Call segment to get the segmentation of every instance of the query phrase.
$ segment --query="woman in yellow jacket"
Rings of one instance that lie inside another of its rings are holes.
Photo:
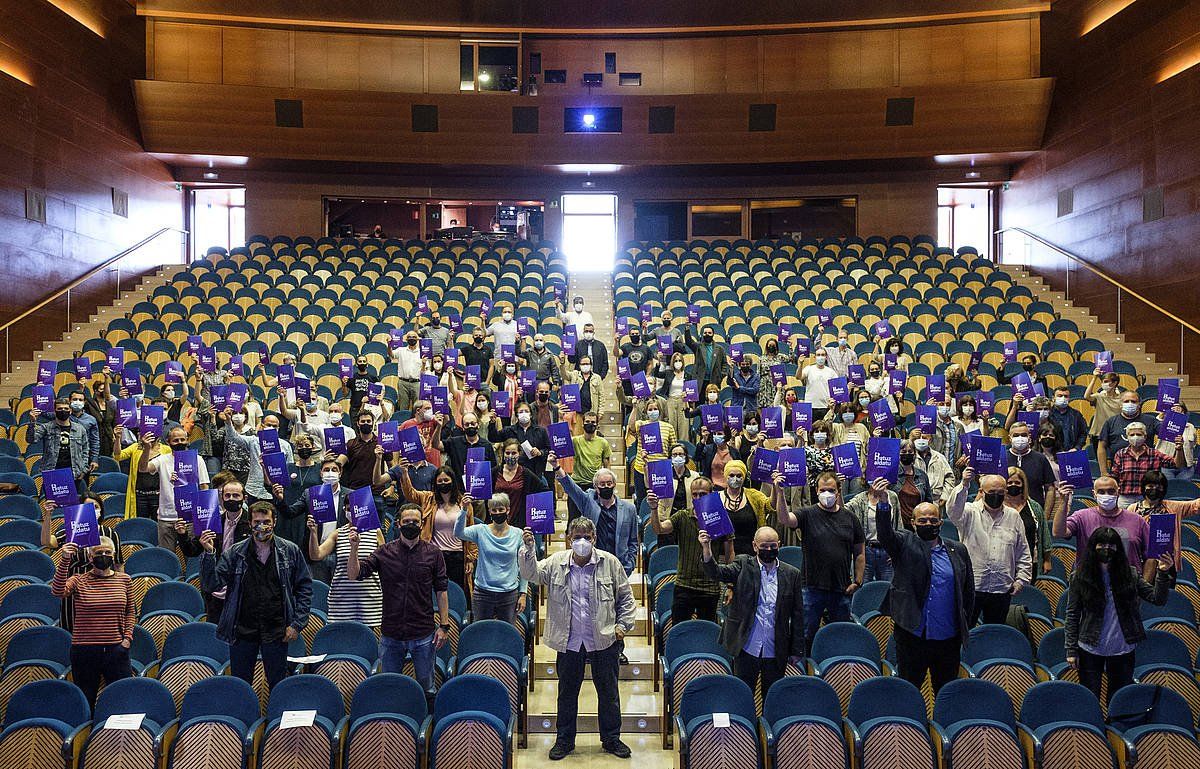
[[[777,527],[780,510],[786,516],[789,510],[787,498],[778,479],[778,473],[773,474],[774,483],[771,496],[747,486],[748,474],[747,465],[740,460],[732,460],[725,465],[726,489],[719,492],[734,529],[733,539],[734,555],[753,554],[753,534],[762,526]]]
[[[114,457],[120,462],[129,461],[129,468],[124,515],[126,519],[140,517],[156,520],[159,506],[159,476],[149,471],[148,462],[156,456],[172,453],[170,448],[160,442],[157,436],[150,434],[141,435],[136,442],[121,450],[121,438],[124,428],[119,426],[115,429],[114,442]]]

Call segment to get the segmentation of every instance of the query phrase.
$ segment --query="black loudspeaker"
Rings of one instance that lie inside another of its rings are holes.
[[[1143,206],[1143,222],[1151,222],[1159,220],[1163,218],[1165,214],[1164,193],[1162,187],[1154,187],[1144,191],[1142,196]]]
[[[539,111],[537,106],[514,106],[512,109],[512,132],[515,134],[537,134],[539,131]]]
[[[671,134],[675,132],[675,106],[651,106],[649,109],[648,132],[651,134]]]
[[[1073,212],[1073,187],[1058,191],[1057,200],[1057,217],[1067,216]]]
[[[275,99],[276,127],[303,128],[303,104],[301,100],[289,99]]]
[[[603,85],[603,73],[583,73],[583,84],[588,87],[599,87]]]
[[[913,97],[887,99],[885,126],[913,126],[915,101]]]
[[[604,54],[605,62],[605,74],[616,74],[617,70],[616,61],[616,52],[607,52]]]
[[[413,104],[411,110],[412,132],[438,132],[438,109],[437,105],[433,105]]]
[[[752,132],[772,132],[776,130],[776,104],[750,104],[748,114],[748,130]]]

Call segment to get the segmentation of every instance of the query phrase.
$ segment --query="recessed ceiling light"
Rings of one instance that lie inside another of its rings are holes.
[[[212,180],[218,178],[218,173],[210,171],[208,172],[204,172],[202,176],[205,179]]]

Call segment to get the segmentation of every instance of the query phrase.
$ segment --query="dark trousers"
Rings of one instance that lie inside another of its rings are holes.
[[[571,746],[575,744],[579,692],[583,681],[586,660],[590,660],[593,681],[597,694],[599,728],[602,744],[620,738],[621,710],[618,683],[618,645],[614,644],[603,650],[588,652],[583,649],[557,653],[557,664],[559,676],[557,706],[557,742]]]
[[[674,589],[671,611],[672,621],[675,624],[691,619],[705,620],[716,623],[719,595],[695,590],[677,585]]]
[[[462,549],[453,551],[443,550],[442,553],[445,563],[447,576],[448,580],[454,582],[463,588],[464,592],[469,598],[472,592],[472,587],[466,584],[465,573],[465,556]]]
[[[108,686],[117,680],[132,677],[129,650],[119,644],[99,645],[74,645],[70,646],[70,655],[72,679],[86,697],[90,705],[94,708],[101,680]]]
[[[579,516],[581,514],[579,509],[570,496],[567,497],[568,522]],[[584,482],[577,481],[577,485],[585,492],[591,491],[593,487],[592,481]]]
[[[811,652],[813,640],[821,625],[823,617],[827,616],[830,623],[851,620],[850,597],[844,591],[805,587],[802,591],[805,621],[805,653]]]
[[[742,650],[734,660],[734,674],[748,685],[753,692],[761,676],[762,692],[764,697],[774,683],[786,673],[786,665],[780,662],[778,657],[755,657]]]
[[[982,616],[983,624],[1005,624],[1012,598],[1011,593],[987,593],[976,591],[974,597],[974,605],[970,624],[974,626]]]
[[[472,621],[497,619],[512,625],[516,616],[516,608],[520,592],[516,589],[505,592],[487,591],[475,586],[472,596],[471,610]]]
[[[159,493],[157,490],[153,491],[145,491],[137,490],[135,493],[135,505],[136,517],[141,518],[148,518],[152,520],[157,520],[157,516],[159,504]]]
[[[255,663],[261,653],[268,686],[272,689],[287,676],[287,645],[284,641],[264,642],[257,639],[244,639],[238,638],[230,647],[230,670],[231,674],[253,685]]]
[[[1133,673],[1135,665],[1135,652],[1120,655],[1108,656],[1096,655],[1080,648],[1078,662],[1078,675],[1081,683],[1094,693],[1098,701],[1101,696],[1102,675],[1107,671],[1108,681],[1106,705],[1111,699],[1114,693],[1122,687],[1133,683]]]
[[[894,627],[898,671],[900,676],[920,689],[928,672],[935,695],[948,682],[958,677],[961,645],[958,637],[942,640],[932,640],[919,637],[899,627]]]

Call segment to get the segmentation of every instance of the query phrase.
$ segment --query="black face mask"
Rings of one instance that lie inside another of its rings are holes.
[[[366,435],[371,433],[373,429],[373,424],[359,424],[358,429],[360,433]]]
[[[597,423],[587,423],[585,422],[583,427],[585,432],[588,434],[594,434],[597,429]]]
[[[915,460],[915,454],[906,454],[900,454],[899,460],[902,465],[908,466],[914,464]]]
[[[537,395],[538,400],[543,402],[548,401],[549,397],[549,393],[545,392],[539,392]]]
[[[641,338],[639,334],[631,334],[630,337],[631,343],[635,345],[639,344]]]
[[[1031,363],[1023,363],[1022,367],[1024,371],[1029,372],[1033,371],[1035,365]]]
[[[314,453],[314,449],[310,447],[302,447],[295,450],[299,457],[303,459],[307,459],[311,457]]]
[[[438,493],[444,495],[448,495],[452,493],[453,487],[453,483],[440,482],[442,483],[436,483],[435,487]]]
[[[988,508],[995,509],[1002,507],[1005,497],[1005,491],[989,491],[984,494],[984,503]]]
[[[748,366],[742,366],[740,369],[741,371],[744,375],[748,375],[750,372],[750,367]]]
[[[55,416],[57,420],[65,422],[65,421],[69,420],[71,411],[67,410],[55,410]]]
[[[1106,564],[1110,563],[1114,556],[1114,552],[1106,548],[1102,549],[1096,549],[1094,552],[1097,559],[1101,564]]]
[[[421,526],[419,522],[413,521],[409,521],[400,525],[400,532],[403,537],[409,540],[415,540],[419,537],[421,530]]]
[[[1156,485],[1148,485],[1144,487],[1143,492],[1144,497],[1148,500],[1156,502],[1164,498],[1165,494],[1165,490],[1161,487]]]
[[[1040,444],[1044,447],[1049,448],[1053,448],[1056,442],[1054,437],[1047,437],[1041,439]]]
[[[478,425],[471,425],[463,428],[464,434],[469,437],[473,437],[478,435]]]
[[[489,516],[491,523],[496,525],[500,525],[506,523],[508,519],[507,513],[494,513]]]
[[[771,563],[777,560],[779,552],[778,548],[770,547],[772,548],[760,548],[757,552],[758,558],[764,563]]]
[[[243,505],[243,500],[234,500],[226,499],[222,501],[222,507],[226,512],[233,513],[240,511]]]
[[[919,538],[925,541],[933,541],[939,536],[941,527],[937,524],[919,524],[914,526],[916,534]]]
[[[483,338],[474,338],[473,343],[477,346],[482,346],[483,342]]]
[[[776,346],[772,345],[768,345],[767,350],[768,354],[772,355],[777,354],[778,350]]]
[[[105,571],[112,568],[114,564],[114,556],[110,555],[96,555],[91,560],[92,566],[98,570]]]
[[[869,376],[872,378],[877,378],[879,377],[881,372],[878,370],[873,369],[869,371]]]
[[[612,498],[615,492],[615,487],[596,487],[596,491],[599,498],[606,501]]]
[[[705,344],[712,344],[714,339],[714,337],[710,335],[704,335],[703,340]]]
[[[1008,495],[1014,497],[1018,497],[1023,495],[1024,490],[1022,486],[1007,486],[1006,489]]]
[[[369,367],[365,364],[359,364],[357,367],[358,371],[365,373]]]

